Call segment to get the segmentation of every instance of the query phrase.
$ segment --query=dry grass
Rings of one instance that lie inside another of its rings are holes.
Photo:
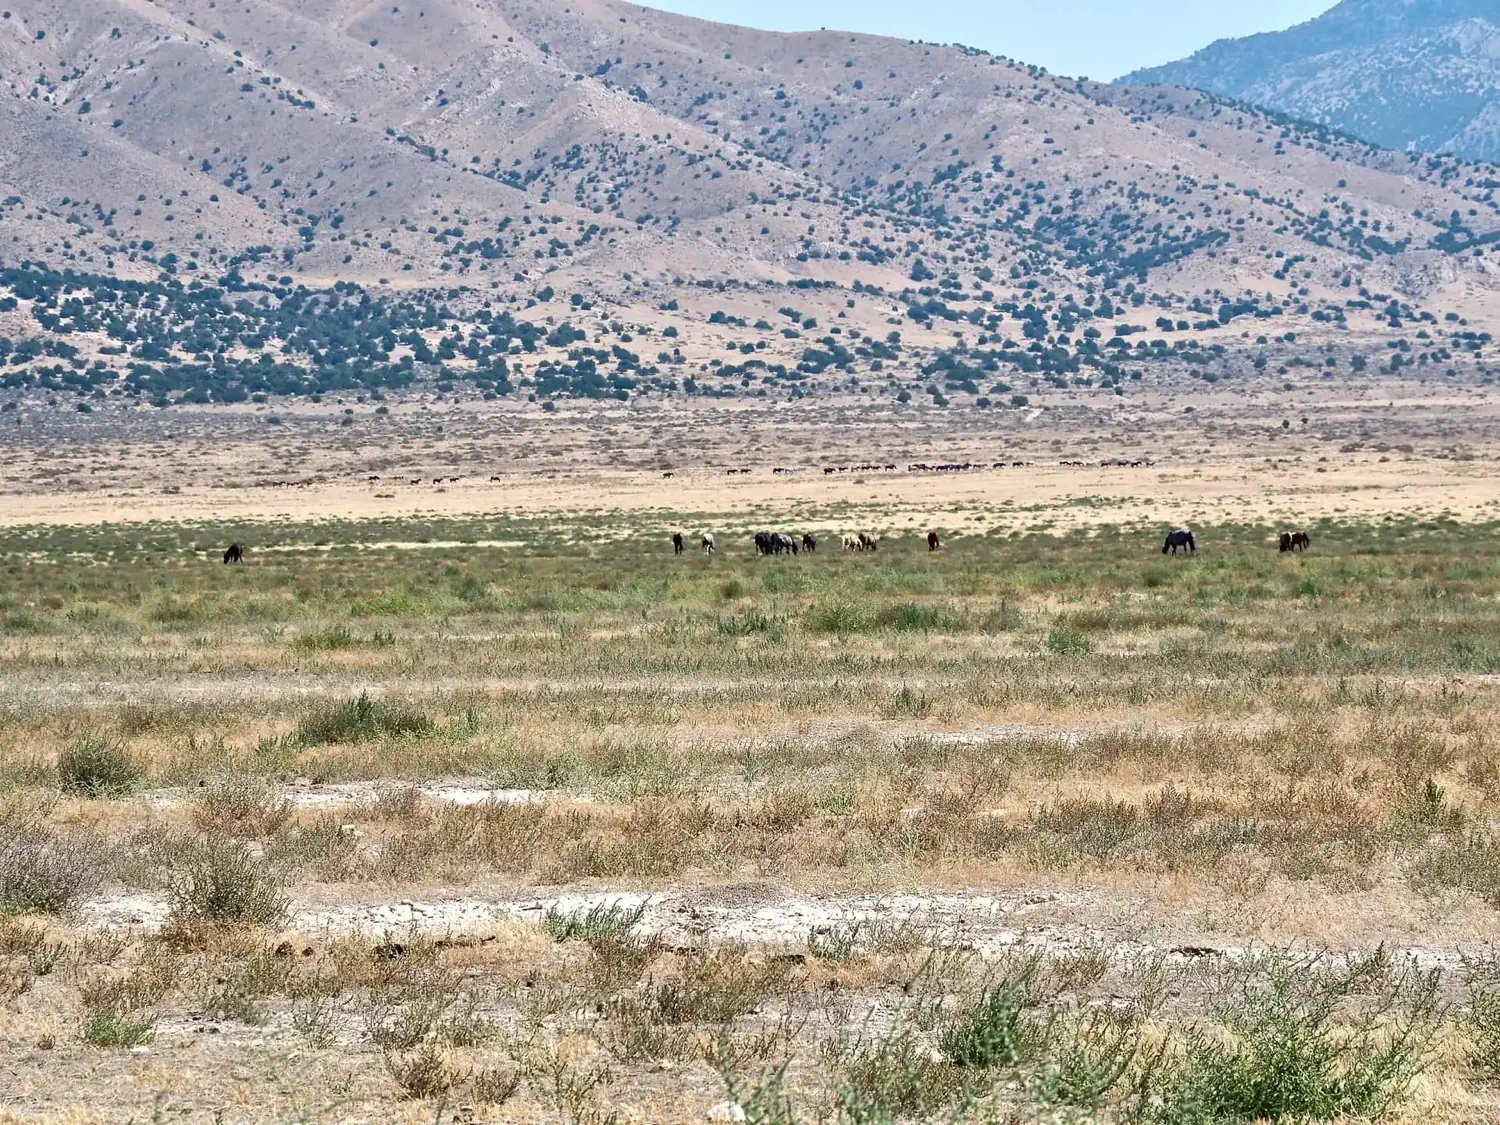
[[[0,909],[26,918],[0,923],[0,997],[77,1068],[98,1051],[176,1042],[184,1025],[243,1028],[298,1044],[304,1068],[287,1081],[318,1105],[337,1065],[359,1104],[460,1103],[584,1122],[632,1112],[690,1121],[727,1096],[766,1122],[920,1120],[957,1111],[1143,1121],[1288,1117],[1456,1120],[1492,1099],[1482,1075],[1495,1064],[1493,982],[1479,963],[1426,977],[1399,963],[1305,957],[1292,944],[1458,946],[1490,926],[1498,887],[1493,666],[1500,564],[1485,531],[1414,524],[1315,528],[1319,552],[1288,561],[1263,547],[1264,529],[1224,528],[1207,557],[1165,563],[1123,530],[1086,537],[958,539],[938,555],[889,538],[878,556],[754,561],[727,548],[712,561],[643,555],[641,543],[554,525],[529,553],[446,549],[385,555],[299,545],[242,569],[156,571],[143,561],[93,564],[121,548],[114,531],[36,533],[58,564],[46,581],[99,613],[37,610],[36,629],[1,639]],[[1058,896],[1057,920],[1029,956],[915,914],[794,923],[771,945],[724,938],[711,906],[768,885],[810,895],[1008,887]],[[489,934],[373,922],[364,935],[282,931],[351,901],[440,900],[451,892],[504,901],[590,889]],[[105,937],[71,912],[127,894],[166,905],[166,927]],[[1264,957],[1151,956],[1142,945],[1249,945],[1271,942]],[[682,894],[669,918],[609,896],[630,890]],[[65,687],[69,677],[128,685],[86,709]],[[114,1106],[130,1096],[109,1085],[88,1097]],[[461,528],[403,529],[459,539]]]

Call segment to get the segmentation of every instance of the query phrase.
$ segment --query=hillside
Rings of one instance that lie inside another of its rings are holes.
[[[1406,343],[1391,365],[1488,355],[1467,322],[1496,306],[1492,248],[1500,234],[1491,171],[1448,160],[1417,160],[1200,94],[1078,83],[980,52],[832,32],[780,35],[695,21],[609,0],[558,7],[530,0],[368,5],[339,0],[52,1],[0,20],[0,110],[11,142],[0,159],[0,341],[3,389],[168,402],[232,402],[249,396],[436,385],[444,393],[617,396],[671,392],[800,396],[834,390],[1005,405],[1039,392],[1123,394],[1134,380],[1325,361],[1306,354],[1310,335],[1343,341],[1342,363],[1358,333],[1393,334],[1414,320],[1464,334],[1444,346]]]
[[[1345,0],[1324,15],[1286,31],[1218,42],[1183,61],[1135,73],[1124,82],[1200,88],[1338,128],[1391,149],[1451,153],[1478,161],[1500,161],[1500,117],[1495,108],[1500,89],[1500,3],[1492,0]]]

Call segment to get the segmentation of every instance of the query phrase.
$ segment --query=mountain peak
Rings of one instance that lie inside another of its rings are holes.
[[[1500,134],[1495,131],[1490,107],[1500,90],[1500,52],[1493,49],[1500,24],[1500,0],[1344,0],[1320,16],[1286,30],[1215,43],[1187,59],[1129,75],[1120,81],[1132,85],[1182,85],[1253,103],[1315,123],[1332,126],[1388,148],[1452,153],[1472,159],[1500,159]]]

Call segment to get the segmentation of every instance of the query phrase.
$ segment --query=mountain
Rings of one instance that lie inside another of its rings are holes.
[[[1305,120],[1326,124],[1392,149],[1453,154],[1481,162],[1500,160],[1500,0],[1345,0],[1321,16],[1288,30],[1217,42],[1186,60],[1134,73],[1121,80],[1126,84],[1188,86],[1259,105]]]
[[[1289,339],[1474,315],[1500,302],[1491,251],[1500,239],[1500,211],[1488,173],[1457,159],[1421,161],[1201,92],[1091,84],[974,50],[834,32],[783,35],[698,21],[612,0],[234,0],[41,0],[0,20],[0,392],[147,396],[161,404],[433,381],[489,394],[864,393],[1001,394],[997,371],[1070,393],[1122,393],[1133,379],[1232,364],[1274,324]],[[1128,339],[1154,326],[1176,341]]]

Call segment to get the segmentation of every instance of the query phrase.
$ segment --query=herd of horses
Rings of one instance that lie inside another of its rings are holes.
[[[816,553],[819,541],[810,533],[759,532],[753,538],[756,556],[778,556]],[[1161,554],[1196,553],[1196,541],[1189,528],[1179,528],[1167,534]],[[854,553],[879,551],[880,538],[872,533],[860,532],[842,536],[843,551]],[[1279,533],[1279,553],[1303,553],[1311,547],[1311,538],[1305,531]],[[245,553],[243,546],[237,542],[229,545],[222,556],[224,565],[243,564]],[[699,538],[700,551],[707,557],[716,554],[716,542],[713,533],[703,532]],[[687,540],[681,531],[672,533],[671,540],[675,556],[686,554]],[[936,530],[927,532],[926,541],[930,553],[942,550],[942,539]]]

